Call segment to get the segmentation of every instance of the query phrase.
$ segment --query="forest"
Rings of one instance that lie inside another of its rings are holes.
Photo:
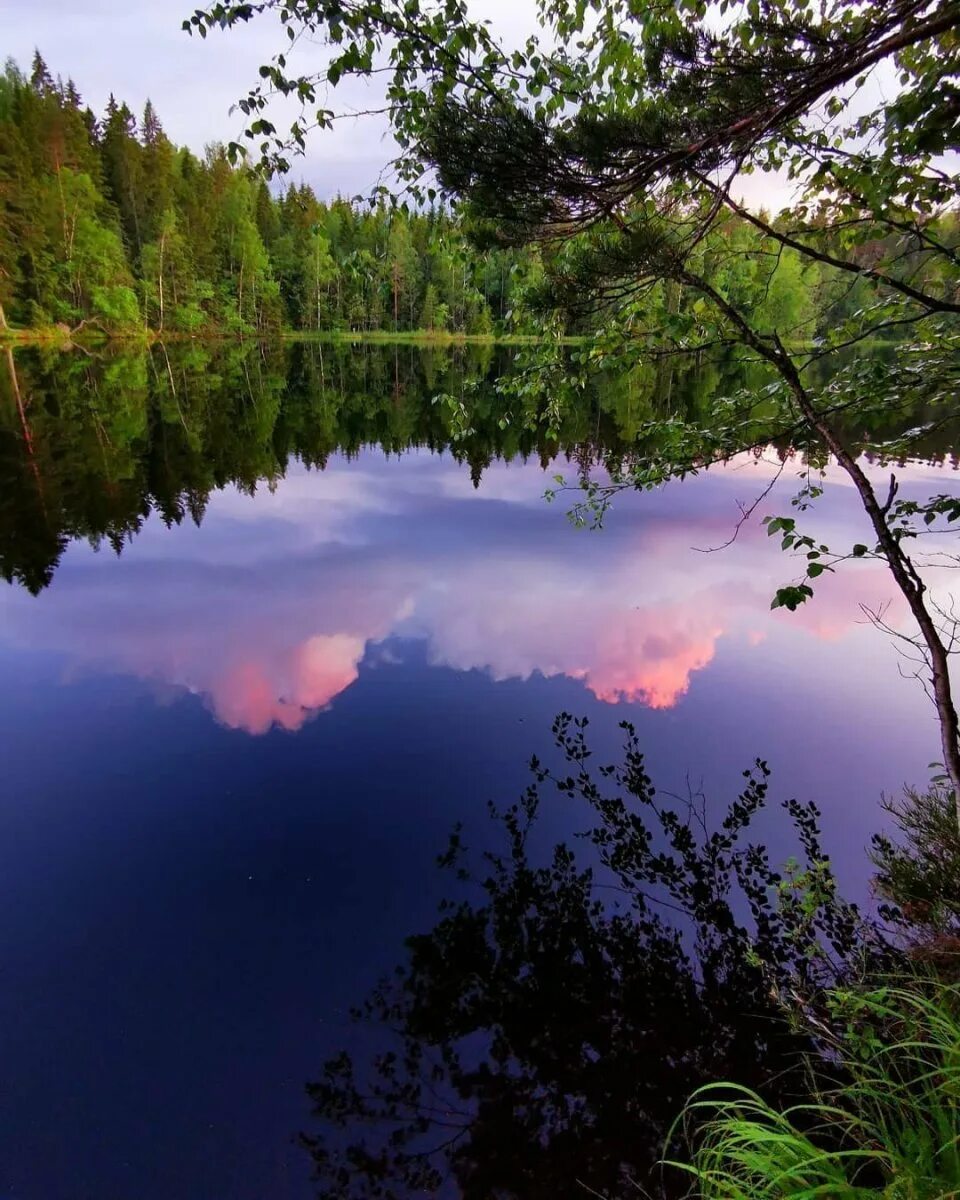
[[[149,99],[140,116],[112,95],[101,117],[85,105],[75,82],[53,74],[37,51],[28,76],[11,60],[0,77],[0,330],[63,328],[110,335],[271,335],[286,331],[413,332],[482,336],[535,333],[546,304],[553,304],[566,264],[534,240],[519,246],[493,238],[454,206],[366,203],[346,198],[321,199],[308,184],[289,182],[272,189],[261,174],[234,162],[224,145],[208,145],[202,157],[170,141]],[[750,220],[731,212],[704,240],[702,272],[729,299],[794,340],[810,344],[870,304],[870,280],[840,277],[805,255],[772,242]],[[645,298],[645,319],[661,323],[696,318],[696,294],[674,284],[661,284]],[[564,333],[594,333],[602,322],[595,310],[578,312],[574,301],[584,282],[570,275]],[[852,255],[867,268],[890,252],[890,232],[877,228],[875,237],[858,236]],[[938,234],[946,242],[957,239],[956,214],[946,214]],[[923,277],[927,265],[919,259],[904,268]]]
[[[154,107],[148,100],[140,117],[112,96],[101,118],[85,106],[73,80],[54,79],[38,52],[28,77],[11,61],[0,78],[0,309],[13,327],[89,326],[120,335],[148,328],[160,334],[272,334],[282,330],[453,331],[486,336],[505,325],[518,290],[538,276],[537,252],[492,249],[480,255],[468,246],[460,223],[444,208],[407,212],[397,208],[362,206],[339,196],[324,203],[308,185],[293,183],[274,194],[256,174],[232,167],[223,146],[209,146],[202,158],[168,140]]]

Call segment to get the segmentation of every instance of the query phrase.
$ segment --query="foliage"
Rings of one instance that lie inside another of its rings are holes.
[[[0,78],[0,303],[10,325],[92,322],[115,334],[145,326],[170,335],[221,331],[269,333],[279,329],[416,330],[426,310],[429,327],[493,335],[504,327],[504,315],[515,307],[514,294],[539,267],[537,251],[494,248],[479,252],[468,247],[462,222],[439,205],[415,213],[383,204],[371,210],[341,198],[324,204],[307,185],[292,185],[274,195],[254,173],[232,168],[222,147],[211,147],[202,160],[168,141],[153,105],[148,101],[141,121],[112,97],[101,120],[84,106],[72,82],[53,81],[43,62],[28,80],[12,62]]]
[[[309,1089],[322,1130],[308,1137],[321,1196],[394,1197],[435,1192],[452,1175],[465,1198],[575,1195],[585,1185],[606,1196],[633,1196],[638,1185],[682,1195],[683,1180],[660,1178],[656,1168],[668,1131],[690,1088],[733,1072],[776,1103],[806,1094],[798,1058],[811,1039],[790,1029],[773,997],[778,988],[815,992],[893,954],[878,932],[841,898],[819,841],[815,805],[785,802],[802,860],[779,872],[753,837],[754,822],[767,802],[769,771],[761,761],[746,773],[742,792],[713,824],[703,797],[671,798],[655,791],[628,723],[621,763],[592,771],[585,722],[562,713],[553,728],[562,759],[558,774],[534,758],[534,781],[518,803],[492,814],[503,832],[504,848],[471,862],[458,829],[440,863],[457,874],[460,896],[444,905],[436,928],[408,940],[408,959],[358,1010],[357,1019],[381,1032],[382,1049],[365,1064],[339,1054]],[[545,844],[539,828],[545,783],[587,823],[573,843]]]
[[[894,981],[868,991],[836,989],[829,998],[833,1017],[844,1031],[833,1043],[836,1066],[846,1077],[841,1085],[821,1090],[814,1101],[780,1111],[748,1088],[716,1084],[701,1090],[688,1105],[687,1116],[697,1128],[695,1157],[687,1169],[694,1178],[696,1196],[753,1199],[828,1195],[839,1200],[875,1196],[932,1198],[955,1195],[960,1187],[960,1126],[956,1115],[960,1091],[960,991],[955,984]]]
[[[935,784],[923,793],[909,788],[901,799],[887,801],[884,808],[892,816],[898,836],[897,840],[886,834],[876,834],[872,840],[871,859],[877,871],[876,882],[880,894],[895,907],[925,951],[932,952],[939,946],[948,949],[952,940],[960,936],[960,841],[952,796],[946,786]]]

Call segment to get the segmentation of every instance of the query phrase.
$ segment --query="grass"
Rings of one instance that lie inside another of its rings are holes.
[[[7,327],[0,329],[0,346],[37,345],[57,345],[66,346],[72,343],[72,336],[69,330],[63,326],[51,326],[38,328],[28,328],[24,329]]]
[[[846,1030],[832,1050],[847,1080],[808,1103],[778,1113],[754,1092],[726,1084],[712,1085],[693,1095],[684,1117],[696,1131],[692,1163],[672,1163],[695,1177],[695,1194],[710,1200],[852,1200],[880,1196],[919,1200],[960,1195],[960,989],[954,984],[917,982],[902,986],[881,987],[867,993],[834,993],[834,1002]]]

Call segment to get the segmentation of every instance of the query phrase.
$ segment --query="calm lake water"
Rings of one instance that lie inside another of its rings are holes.
[[[850,895],[868,895],[864,844],[881,822],[880,795],[926,779],[939,747],[929,704],[858,606],[895,600],[884,570],[865,563],[822,580],[814,601],[796,614],[770,611],[772,592],[798,572],[753,521],[726,550],[710,554],[780,465],[773,449],[648,494],[620,496],[602,530],[576,530],[542,494],[558,471],[574,482],[605,450],[625,448],[662,396],[629,384],[599,390],[560,432],[559,444],[499,423],[492,381],[507,366],[503,353],[308,346],[211,350],[189,347],[132,356],[16,355],[17,380],[0,364],[0,746],[4,777],[0,814],[0,1196],[24,1200],[308,1197],[310,1164],[294,1138],[311,1123],[304,1085],[350,1034],[346,1012],[399,957],[405,935],[429,927],[446,886],[433,862],[456,820],[482,845],[488,799],[509,803],[527,782],[530,754],[549,754],[551,720],[560,709],[589,716],[599,758],[619,745],[618,721],[634,721],[657,784],[682,791],[688,779],[725,803],[756,755],[771,763],[775,796],[814,799],[823,809],[824,838]],[[851,488],[831,479],[812,525],[831,544],[869,540]],[[954,487],[949,429],[903,472],[905,496]],[[711,370],[671,384],[669,403],[707,410],[723,374]],[[440,393],[468,397],[473,429],[453,443]],[[787,512],[801,462],[795,461],[757,514]],[[550,839],[576,827],[575,815],[561,807],[546,814]],[[773,816],[766,829],[775,853],[780,832]]]

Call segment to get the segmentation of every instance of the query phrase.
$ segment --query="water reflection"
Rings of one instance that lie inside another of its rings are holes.
[[[655,792],[632,728],[617,763],[594,771],[586,726],[562,714],[554,725],[560,757],[556,774],[536,761],[530,786],[519,801],[495,813],[499,837],[483,856],[470,854],[458,829],[441,861],[461,883],[431,930],[408,938],[403,963],[382,981],[354,1016],[364,1030],[360,1053],[341,1050],[309,1087],[316,1122],[305,1142],[313,1157],[319,1196],[358,1200],[375,1196],[458,1195],[468,1200],[575,1197],[586,1193],[610,1198],[690,1196],[690,1177],[662,1164],[685,1157],[680,1111],[695,1088],[733,1079],[780,1108],[810,1100],[814,1084],[801,1056],[814,1045],[797,1023],[789,1023],[774,997],[779,988],[797,990],[826,1026],[831,1018],[817,1007],[822,988],[846,982],[862,968],[904,969],[882,931],[829,887],[793,900],[776,890],[782,876],[755,835],[770,783],[766,764],[755,764],[730,807],[697,794],[674,799]],[[782,816],[804,871],[824,862],[814,807],[789,801]],[[552,846],[538,835],[543,812],[559,806],[574,808],[583,828],[571,842]]]
[[[104,561],[80,545],[70,549],[55,587],[35,598],[11,589],[1,599],[5,639],[18,645],[62,653],[71,667],[125,672],[201,695],[221,723],[257,734],[277,725],[292,731],[352,684],[368,647],[396,635],[425,639],[430,662],[462,670],[483,669],[496,680],[563,675],[582,682],[598,699],[670,709],[688,692],[693,675],[712,662],[720,639],[731,640],[743,656],[764,654],[763,642],[786,624],[815,637],[838,639],[857,625],[860,599],[881,603],[893,593],[879,566],[837,576],[808,610],[789,618],[769,614],[769,600],[783,569],[760,531],[724,555],[697,556],[690,546],[715,534],[714,511],[733,508],[734,480],[723,478],[695,486],[703,511],[675,518],[670,491],[623,508],[607,532],[574,534],[540,499],[541,473],[499,467],[490,493],[461,492],[457,465],[439,462],[392,464],[365,460],[320,477],[294,469],[286,484],[256,501],[231,492],[212,499],[202,537],[185,529],[175,540],[154,520],[119,561]]]
[[[759,368],[736,363],[704,364],[673,380],[644,367],[605,381],[575,409],[567,411],[557,441],[518,418],[501,429],[502,402],[494,384],[511,367],[512,351],[486,346],[437,349],[284,343],[210,347],[193,344],[133,352],[7,354],[0,379],[0,572],[35,592],[49,585],[66,546],[77,537],[121,551],[154,513],[168,525],[202,521],[212,495],[229,484],[246,494],[277,484],[293,461],[323,469],[334,454],[352,458],[362,449],[378,448],[390,456],[418,448],[448,451],[477,487],[492,463],[537,458],[543,467],[557,461],[573,475],[628,456],[644,421],[666,408],[708,421],[712,397],[765,378]],[[920,408],[906,412],[891,408],[871,414],[872,433],[891,436],[909,426],[932,431],[914,440],[918,459],[956,467],[951,429]],[[438,395],[469,398],[469,429],[455,436],[450,409],[434,401]],[[862,431],[852,427],[845,432],[853,445]]]
[[[574,533],[542,496],[553,450],[528,432],[504,432],[481,414],[494,411],[491,352],[436,355],[390,352],[301,345],[285,351],[236,351],[199,369],[196,350],[105,360],[26,359],[17,378],[26,411],[12,407],[4,434],[3,570],[22,584],[0,595],[6,643],[61,653],[70,669],[122,672],[200,697],[222,725],[259,735],[275,727],[293,731],[351,686],[371,649],[393,636],[422,638],[432,664],[487,672],[495,680],[566,676],[604,702],[674,708],[726,641],[746,663],[766,656],[770,637],[784,642],[780,660],[803,672],[803,636],[840,642],[860,631],[860,603],[892,603],[887,616],[899,620],[898,596],[880,566],[863,566],[821,581],[816,601],[792,615],[769,613],[770,596],[790,571],[757,525],[745,527],[734,546],[720,553],[695,552],[726,540],[738,509],[780,465],[776,452],[731,462],[694,481],[624,501],[605,531]],[[622,395],[613,390],[561,430],[560,464],[582,469],[627,444]],[[447,389],[475,384],[476,429],[467,441],[450,443],[443,407],[431,403],[431,388]],[[823,504],[824,537],[833,543],[858,540],[863,517],[840,483]],[[690,376],[685,403],[699,405],[723,382],[716,372]],[[922,491],[947,466],[942,455],[907,469],[906,478]],[[374,441],[384,450],[409,448],[401,462],[368,447]],[[112,562],[93,552],[106,542],[121,556]]]
[[[778,793],[821,801],[827,845],[845,882],[864,895],[862,844],[876,826],[878,793],[921,775],[937,743],[922,693],[898,675],[886,641],[862,623],[858,601],[881,603],[894,593],[883,573],[866,563],[821,581],[815,603],[795,614],[769,612],[770,594],[792,571],[760,530],[747,526],[729,551],[696,553],[727,539],[738,510],[780,462],[741,461],[661,492],[623,498],[604,531],[576,533],[541,495],[551,473],[594,470],[606,454],[626,454],[639,423],[661,400],[641,377],[616,382],[570,414],[557,447],[514,426],[500,431],[492,379],[505,364],[486,352],[369,351],[339,346],[231,347],[219,353],[189,346],[104,358],[16,355],[22,410],[0,366],[0,564],[11,585],[0,587],[0,746],[5,786],[0,811],[0,1052],[9,1086],[0,1090],[0,1186],[17,1195],[73,1200],[79,1195],[250,1199],[310,1195],[306,1158],[289,1137],[307,1122],[303,1085],[345,1041],[345,1013],[373,984],[412,929],[429,929],[448,884],[432,868],[450,825],[460,819],[478,850],[489,843],[484,801],[519,795],[529,753],[549,751],[547,727],[559,708],[590,713],[598,761],[613,761],[619,717],[636,720],[653,773],[671,789],[702,773],[713,798],[732,797],[756,754],[770,757]],[[598,1080],[593,1042],[606,1048],[604,1139],[632,1164],[658,1134],[637,1129],[638,1045],[658,1054],[664,1037],[633,1000],[643,992],[655,1024],[672,1019],[688,994],[688,971],[667,972],[642,943],[615,980],[608,969],[572,977],[581,909],[566,909],[560,938],[544,939],[546,973],[564,976],[539,1009],[499,986],[526,968],[526,946],[511,946],[470,1019],[508,1019],[524,1054],[543,1050],[567,1072],[539,1093],[533,1074],[490,1081],[491,1121],[474,1142],[480,1195],[519,1178],[521,1194],[563,1194],[570,1168],[562,1132],[543,1157],[512,1162],[499,1152],[515,1130],[512,1105]],[[777,1065],[741,1024],[744,993],[733,988],[672,1027],[677,1058],[715,1049],[726,1029],[742,1030],[736,1074]],[[818,518],[826,541],[862,540],[856,498],[836,482]],[[448,967],[429,978],[435,1016],[470,977],[475,946],[454,938]],[[935,447],[905,473],[904,494],[945,490],[951,462]],[[726,382],[713,368],[673,383],[671,400],[699,411]],[[471,394],[475,432],[454,442],[438,392]],[[575,1149],[595,1189],[612,1177],[587,1130]],[[571,835],[571,810],[557,803],[541,819],[547,851]],[[652,1068],[640,1081],[648,1111],[667,1120],[670,1092]],[[773,820],[762,831],[778,863],[796,848]],[[568,1016],[582,1023],[584,1052],[571,1052]]]

